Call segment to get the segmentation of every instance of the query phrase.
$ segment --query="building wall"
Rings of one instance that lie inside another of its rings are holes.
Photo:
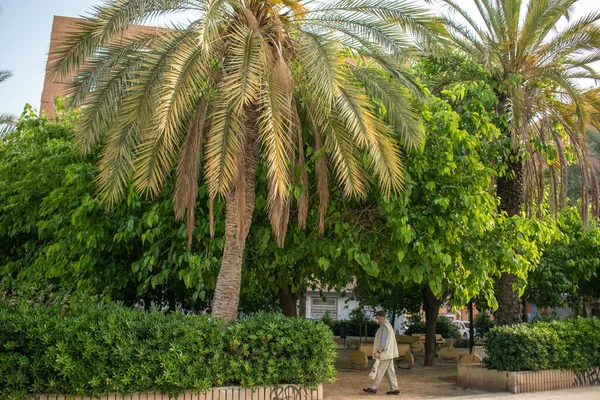
[[[78,22],[84,21],[80,18],[75,18],[59,16],[54,16],[50,39],[49,49],[49,53],[46,65],[46,71],[41,98],[40,113],[45,112],[49,117],[55,114],[54,99],[59,96],[67,96],[72,79],[75,73],[60,77],[50,75],[49,69],[56,59],[53,55],[61,46],[61,45],[66,38],[69,32],[76,32]],[[160,28],[145,26],[131,26],[124,34],[121,38],[126,38],[138,33],[155,33],[161,30]]]
[[[350,313],[355,309],[360,307],[359,302],[349,297],[340,297],[340,294],[336,292],[326,292],[322,294],[319,292],[312,292],[308,291],[306,295],[306,313],[305,317],[311,319],[321,319],[323,312],[323,308],[332,307],[330,303],[335,303],[335,313],[330,313],[330,317],[335,320],[346,320],[350,319]],[[396,316],[394,323],[394,330],[399,334],[404,331],[404,323],[406,319],[404,314]],[[370,307],[363,307],[368,318],[374,319],[376,310]],[[327,299],[323,302],[322,297]],[[328,306],[322,307],[326,304]]]

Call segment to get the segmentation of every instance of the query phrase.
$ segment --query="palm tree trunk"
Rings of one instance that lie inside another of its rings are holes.
[[[242,183],[239,179],[229,192],[226,199],[225,240],[222,262],[216,284],[212,305],[212,315],[223,319],[227,323],[236,319],[238,309],[241,284],[241,275],[246,239],[251,225],[255,202],[255,182],[259,153],[259,131],[257,121],[258,112],[255,108],[248,111],[248,123],[246,133],[246,141],[244,145],[244,158],[239,168],[245,179]],[[243,204],[237,192],[244,189]],[[243,224],[239,230],[239,223]]]
[[[428,284],[425,284],[422,289],[426,322],[426,336],[425,347],[424,366],[433,366],[435,359],[436,333],[436,328],[438,315],[441,302],[432,292]]]
[[[522,164],[521,159],[517,154],[513,153],[517,161],[508,163],[509,175],[511,172],[514,176],[503,177],[499,178],[497,184],[497,194],[500,199],[500,210],[506,212],[508,216],[513,216],[519,214],[522,208],[523,202],[523,185]],[[499,279],[497,296],[498,304],[498,309],[494,315],[499,325],[505,325],[517,323],[521,321],[521,303],[516,286],[518,280],[517,276],[513,274],[503,273]]]

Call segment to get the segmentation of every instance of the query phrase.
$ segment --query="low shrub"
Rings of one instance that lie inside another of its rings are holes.
[[[575,317],[559,321],[543,322],[496,327],[488,332],[486,346],[487,357],[484,361],[487,368],[505,371],[535,371],[548,369],[579,370],[600,367],[600,319]]]
[[[474,320],[475,336],[482,338],[496,325],[496,321],[491,319],[490,315],[487,310],[483,310],[478,313]]]
[[[441,334],[443,338],[460,338],[461,336],[457,326],[453,325],[451,321],[447,318],[442,316],[438,316],[436,327],[436,334]],[[420,317],[416,316],[408,324],[404,333],[405,335],[420,334],[426,334],[426,323]]]
[[[342,326],[344,327],[345,331],[347,337],[358,337],[365,336],[365,323],[359,324],[353,322],[348,320],[327,320],[323,319],[322,322],[329,327],[332,331],[334,336],[340,336]],[[374,337],[380,325],[375,321],[369,319],[366,323],[367,335],[369,337]]]
[[[224,328],[220,320],[209,317],[135,310],[116,305],[94,305],[86,303],[72,306],[66,311],[55,308],[33,307],[22,304],[12,308],[0,307],[0,398],[25,398],[27,393],[66,393],[70,395],[97,395],[113,392],[123,393],[146,392],[180,393],[187,390],[203,391],[212,386],[233,385],[247,386],[292,383],[310,386],[335,379],[335,347],[329,329],[322,324],[275,315],[262,314],[237,321]]]

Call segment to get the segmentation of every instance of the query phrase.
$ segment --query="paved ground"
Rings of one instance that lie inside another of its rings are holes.
[[[338,372],[338,378],[335,383],[324,385],[325,400],[362,400],[386,398],[398,398],[404,400],[533,400],[600,400],[600,387],[581,388],[568,390],[540,392],[527,394],[497,393],[462,388],[456,384],[457,374],[455,362],[447,362],[440,360],[436,360],[437,365],[432,367],[423,367],[423,357],[416,357],[416,363],[411,370],[397,369],[398,382],[402,394],[398,397],[386,396],[385,392],[390,389],[385,378],[379,389],[379,393],[375,395],[362,392],[362,388],[368,386],[371,382],[368,376],[369,370],[361,371],[352,369],[348,360],[348,355],[354,350],[339,350],[336,365]]]

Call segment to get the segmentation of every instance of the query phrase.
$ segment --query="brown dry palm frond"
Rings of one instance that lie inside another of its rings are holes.
[[[585,130],[598,114],[600,104],[580,86],[580,79],[600,79],[600,74],[593,64],[600,59],[600,12],[593,11],[577,19],[573,17],[574,7],[578,5],[578,0],[545,0],[524,2],[520,0],[471,0],[467,9],[465,2],[453,0],[439,0],[448,12],[445,19],[454,43],[483,66],[498,86],[505,107],[504,111],[509,113],[509,132],[515,145],[527,150],[529,157],[525,163],[525,198],[527,207],[545,201],[547,189],[552,210],[556,210],[566,204],[567,166],[566,148],[572,148],[584,175],[582,190],[584,203],[583,218],[587,215],[586,203],[597,204],[597,180],[591,172],[585,141]]]
[[[369,179],[364,168],[372,169],[385,194],[397,193],[402,187],[402,166],[396,133],[406,148],[421,146],[423,130],[411,107],[411,96],[418,94],[418,86],[405,71],[411,57],[439,49],[444,25],[426,9],[409,2],[386,0],[299,1],[293,0],[116,0],[94,9],[53,55],[52,73],[60,75],[78,74],[71,96],[72,106],[80,106],[83,112],[75,131],[79,150],[85,154],[102,145],[98,184],[109,205],[123,197],[128,186],[133,183],[139,192],[158,195],[172,171],[176,170],[175,213],[178,218],[188,215],[188,236],[191,241],[197,188],[202,179],[208,187],[212,235],[212,208],[215,198],[233,194],[239,211],[245,209],[245,186],[254,187],[254,177],[246,175],[245,161],[248,131],[257,128],[262,162],[266,165],[269,189],[268,208],[277,243],[283,245],[292,203],[292,185],[301,185],[303,189],[297,201],[299,226],[305,225],[310,195],[306,162],[315,162],[322,233],[329,195],[330,168],[346,194],[361,197],[367,193]],[[189,23],[132,34],[131,26],[185,10]],[[379,99],[388,112],[390,128],[374,114],[373,98]],[[313,144],[316,151],[313,159],[305,160],[304,146]],[[236,222],[240,233],[248,228],[243,217]],[[361,160],[366,152],[368,165]]]

